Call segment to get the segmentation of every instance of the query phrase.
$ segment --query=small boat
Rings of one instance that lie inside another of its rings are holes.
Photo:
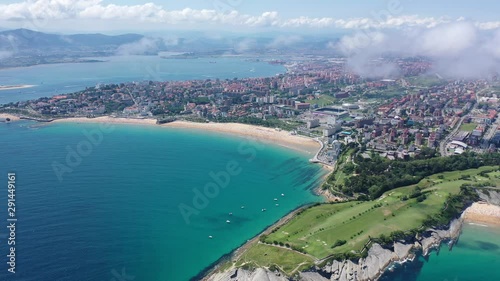
[[[226,223],[230,223],[230,220],[226,220]]]
[[[276,204],[276,206],[279,206],[279,204]]]
[[[232,216],[234,214],[231,212],[230,211],[229,216]]]
[[[211,236],[208,236],[209,239],[213,239],[213,236],[209,235]]]
[[[265,212],[267,210],[264,208],[260,211]]]
[[[281,196],[284,197],[285,196],[282,192]]]
[[[244,209],[245,207],[246,206],[241,206],[241,209]]]

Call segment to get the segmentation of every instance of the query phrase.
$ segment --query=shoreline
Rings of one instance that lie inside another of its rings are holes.
[[[246,136],[270,142],[274,144],[297,150],[293,145],[298,145],[306,143],[306,140],[312,141],[318,148],[319,144],[313,139],[300,136],[292,136],[286,131],[280,131],[270,128],[256,126],[236,123],[198,123],[182,121],[177,121],[160,125],[157,125],[155,119],[116,118],[108,116],[93,118],[73,118],[59,119],[52,121],[58,123],[107,123],[124,124],[151,125],[183,129],[193,129],[202,130],[241,136]],[[463,211],[459,220],[461,225],[452,227],[450,222],[450,229],[444,232],[450,233],[450,237],[446,237],[439,235],[433,238],[426,243],[422,243],[423,255],[427,255],[431,249],[439,248],[447,239],[456,241],[461,232],[464,223],[475,223],[500,226],[500,206],[480,201],[474,203]],[[252,245],[258,241],[259,237],[267,232],[288,222],[289,220],[294,218],[297,212],[312,205],[308,204],[297,208],[266,228],[261,232],[251,239],[245,242],[198,274],[198,277],[203,277],[203,280],[208,280],[215,275],[224,273],[233,268],[233,267],[223,272],[217,272],[222,262],[227,261],[228,256],[231,260],[240,256]],[[18,117],[12,115],[0,113],[0,117],[7,116],[13,120]],[[393,261],[401,264],[410,260],[408,255],[404,261]],[[279,142],[284,139],[292,143],[283,145]],[[382,273],[393,264],[392,262],[383,268]],[[320,191],[321,185],[314,190]],[[438,230],[434,233],[441,233],[443,230]],[[329,198],[324,194],[320,194],[324,197]],[[304,150],[299,148],[299,152]],[[289,139],[295,139],[291,142]]]
[[[109,116],[102,116],[94,118],[80,117],[74,117],[58,119],[53,120],[52,123],[97,123],[126,124],[150,125],[156,125],[156,119],[150,119],[142,118],[144,119],[136,118],[113,117]]]
[[[481,202],[475,202],[469,207],[465,210],[463,214],[464,222],[468,223],[479,224],[484,224],[489,226],[500,227],[500,207],[492,204]]]
[[[285,224],[295,217],[297,213],[306,209],[314,205],[316,203],[312,203],[304,205],[298,207],[287,214],[274,223],[265,228],[265,229],[250,239],[245,242],[240,246],[224,256],[192,278],[201,277],[200,281],[208,281],[215,277],[218,274],[222,274],[234,268],[233,266],[227,269],[222,272],[217,272],[219,268],[222,264],[222,262],[227,261],[238,260],[241,256],[249,247],[255,243],[258,243],[260,236],[270,234],[272,230]]]
[[[10,122],[14,121],[18,121],[21,119],[17,116],[5,113],[0,113],[0,118],[8,119],[6,118],[10,119]]]
[[[214,132],[253,138],[257,140],[261,140],[266,141],[307,154],[311,156],[315,154],[320,148],[317,142],[310,138],[296,135],[292,135],[287,131],[252,125],[237,123],[201,123],[182,121],[174,121],[174,122],[163,124],[161,126],[179,129],[196,129]]]
[[[500,227],[500,206],[495,205],[481,201],[474,203],[463,211],[460,217],[451,221],[446,230],[437,230],[429,229],[433,234],[426,238],[422,237],[420,243],[416,247],[412,242],[408,245],[421,251],[421,256],[428,256],[431,251],[438,249],[447,241],[453,241],[450,247],[457,241],[462,231],[464,223],[474,223],[485,224],[489,226]],[[254,243],[258,243],[258,239],[261,235],[265,234],[273,229],[282,225],[294,218],[297,212],[310,206],[306,205],[298,208],[287,215],[274,224],[267,228],[255,237],[222,258],[210,269],[200,272],[198,276],[203,275],[202,281],[223,280],[232,280],[227,278],[236,268],[232,266],[221,272],[217,271],[224,261],[231,260],[236,260]],[[415,259],[416,255],[409,249],[406,254],[396,259],[391,258],[389,262],[380,268],[374,280],[379,280],[388,269],[396,264],[402,265],[407,262],[411,262]],[[344,261],[339,264],[346,263]]]
[[[301,136],[292,135],[287,131],[239,123],[200,123],[184,121],[176,121],[158,125],[155,119],[147,119],[131,118],[103,116],[101,117],[92,118],[80,117],[57,119],[51,122],[58,123],[101,123],[124,124],[149,125],[154,125],[160,127],[179,129],[191,129],[233,135],[243,137],[247,137],[281,146],[287,148],[297,151],[312,157],[320,148],[319,144],[313,139]]]
[[[292,135],[287,131],[252,125],[237,123],[200,123],[184,121],[178,121],[162,124],[157,124],[157,119],[145,118],[130,118],[120,117],[103,116],[94,118],[80,117],[63,118],[51,120],[47,123],[73,123],[100,124],[104,123],[132,125],[143,125],[184,130],[188,129],[218,133],[241,137],[246,137],[271,144],[281,146],[312,157],[316,154],[321,147],[319,143],[314,139],[302,136]],[[267,227],[252,238],[222,257],[202,271],[196,276],[205,280],[214,273],[221,264],[228,259],[241,256],[249,246],[258,241],[259,237],[263,234],[268,234],[276,227],[285,224],[295,217],[297,213],[317,203],[310,203],[298,207]],[[336,197],[326,190],[321,190],[321,186],[325,181],[331,171],[333,171],[333,167],[325,165],[317,162],[326,173],[321,177],[319,186],[313,189],[312,192],[319,197],[323,198],[327,202],[331,202],[335,201]],[[4,116],[16,121],[22,119],[13,115],[0,113],[0,117]]]

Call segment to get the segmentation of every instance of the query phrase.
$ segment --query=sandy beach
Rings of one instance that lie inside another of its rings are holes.
[[[12,121],[16,121],[20,120],[20,118],[16,116],[8,114],[2,113],[0,113],[0,118],[8,118]]]
[[[182,121],[177,121],[161,125],[163,126],[173,128],[206,130],[214,132],[244,136],[274,143],[275,144],[306,153],[312,156],[317,152],[320,146],[317,142],[310,138],[290,134],[289,132],[281,130],[281,131],[271,128],[262,127],[236,123],[198,123]]]
[[[464,218],[465,222],[474,223],[488,224],[493,225],[500,226],[500,206],[493,205],[481,202],[477,202],[465,210],[464,214]]]
[[[0,91],[5,90],[11,90],[22,89],[35,87],[35,85],[15,85],[9,86],[11,85],[1,86],[0,84]]]
[[[301,136],[293,135],[286,131],[280,131],[275,129],[236,123],[199,123],[183,121],[177,121],[160,125],[162,127],[180,129],[189,129],[202,130],[214,132],[248,137],[269,142],[298,151],[305,153],[312,156],[317,152],[320,146],[317,142],[310,138]],[[107,116],[94,118],[73,118],[57,119],[52,122],[94,123],[105,123],[128,124],[151,125],[156,125],[156,120],[152,119],[115,118]]]
[[[81,117],[72,118],[58,119],[57,119],[52,122],[61,123],[69,122],[74,123],[103,123],[124,124],[130,124],[151,125],[155,125],[157,120],[153,119],[145,119],[123,118],[116,118],[108,116],[104,116],[102,117],[91,118]]]

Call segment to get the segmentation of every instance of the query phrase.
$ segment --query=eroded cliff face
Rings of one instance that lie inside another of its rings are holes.
[[[448,230],[429,229],[425,235],[415,238],[416,242],[406,243],[398,242],[394,243],[392,249],[385,249],[381,245],[374,243],[369,250],[367,257],[355,262],[349,260],[343,261],[334,261],[321,268],[317,267],[310,271],[299,273],[298,280],[303,281],[360,281],[377,280],[389,265],[395,262],[403,262],[414,257],[412,249],[421,249],[425,255],[431,248],[436,247],[445,239],[455,239],[459,235],[463,220],[464,219],[460,218],[451,222]],[[208,277],[207,281],[286,281],[291,280],[279,273],[269,271],[265,269],[260,268],[251,271],[240,269],[233,269]]]
[[[267,270],[262,268],[256,269],[251,271],[243,269],[231,269],[225,272],[212,275],[206,281],[288,281],[289,279],[283,276],[279,273],[271,272]]]
[[[477,190],[477,192],[480,198],[485,201],[491,204],[495,205],[500,206],[500,190],[487,189],[485,190]]]
[[[387,249],[378,244],[373,244],[368,253],[368,255],[365,259],[361,259],[357,262],[348,261],[334,261],[321,268],[317,267],[307,272],[301,272],[295,280],[304,281],[360,281],[377,280],[389,265],[395,262],[403,262],[414,257],[412,249],[417,249],[422,250],[423,255],[427,255],[432,248],[438,247],[443,240],[453,239],[454,240],[459,236],[464,219],[464,213],[460,218],[453,220],[450,224],[448,230],[432,229],[428,229],[424,235],[418,236],[410,243],[394,243],[393,250]],[[204,279],[207,281],[286,281],[291,280],[280,273],[274,272],[261,268],[253,270],[234,269],[234,268],[223,273],[213,274]],[[490,188],[492,189],[480,189],[476,190],[481,200],[493,205],[500,206],[500,189]]]
[[[394,251],[385,249],[378,244],[373,244],[368,253],[368,255],[365,259],[361,259],[356,263],[349,260],[340,262],[338,261],[334,261],[330,264],[313,272],[306,272],[300,273],[301,280],[314,281],[328,281],[332,280],[339,281],[373,280],[379,277],[385,268],[395,261],[403,261],[408,257],[413,246],[400,243],[394,243]]]

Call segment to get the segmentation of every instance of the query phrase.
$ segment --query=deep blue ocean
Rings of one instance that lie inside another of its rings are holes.
[[[0,227],[0,280],[112,280],[114,273],[124,270],[136,280],[187,280],[264,229],[300,205],[321,200],[311,192],[324,172],[321,168],[308,162],[308,156],[292,152],[284,148],[236,137],[222,136],[210,133],[152,126],[114,125],[114,131],[102,133],[103,138],[86,138],[99,130],[98,124],[55,124],[47,125],[28,122],[0,124],[0,169],[4,183],[4,190],[0,192]],[[17,229],[16,246],[17,258],[15,279],[7,271],[7,246],[5,238],[7,221],[7,172],[15,172],[17,177]],[[80,161],[72,157],[72,152],[80,151]],[[89,140],[96,140],[97,145],[88,146]],[[180,210],[181,203],[186,209],[185,213]],[[279,199],[277,207],[274,198]]]

